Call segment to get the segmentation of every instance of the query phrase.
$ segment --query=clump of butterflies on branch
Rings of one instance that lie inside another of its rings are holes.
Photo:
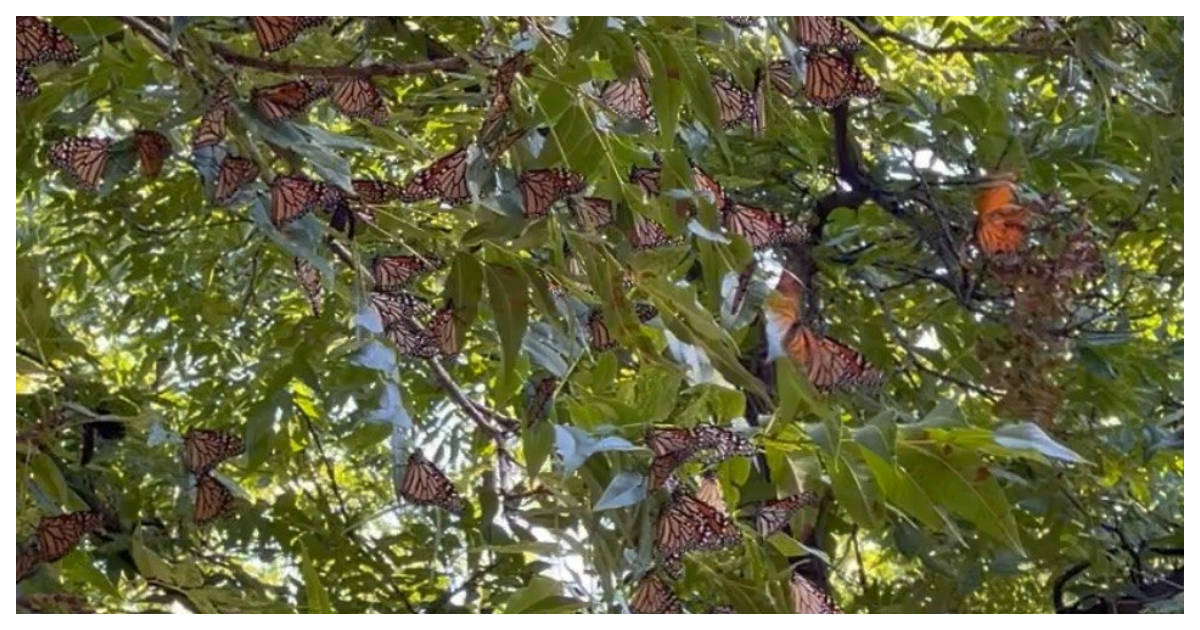
[[[190,140],[191,161],[201,175],[211,204],[231,210],[258,200],[270,225],[284,234],[301,219],[319,212],[328,217],[330,244],[339,233],[351,240],[364,229],[378,230],[377,217],[388,205],[432,203],[443,209],[467,206],[481,199],[470,173],[503,167],[506,154],[516,143],[541,132],[513,127],[514,90],[538,63],[523,51],[475,59],[489,68],[481,124],[475,137],[398,180],[359,176],[346,189],[298,170],[275,173],[251,155],[236,153],[230,130],[234,119],[247,118],[246,128],[287,126],[324,98],[342,115],[384,127],[392,120],[387,100],[368,71],[293,77],[278,83],[256,87],[245,94],[230,75],[212,78]],[[692,459],[711,464],[728,458],[754,456],[759,451],[735,431],[711,425],[653,428],[645,437],[653,456],[646,489],[669,495],[653,529],[657,568],[640,579],[628,604],[633,612],[679,612],[683,609],[666,579],[679,577],[684,554],[730,549],[742,543],[742,532],[711,477],[703,477],[694,491],[677,471]],[[764,100],[767,89],[825,110],[841,107],[853,99],[873,99],[880,93],[873,79],[855,63],[855,53],[861,42],[848,21],[835,17],[786,18],[796,56],[764,62],[749,90],[727,73],[712,72],[711,88],[722,128],[748,127],[757,136],[766,126]],[[404,356],[425,361],[461,352],[468,326],[449,299],[434,305],[413,290],[416,280],[443,267],[441,257],[404,243],[403,250],[378,253],[365,266],[372,282],[363,300],[378,316],[381,334]],[[586,175],[560,166],[523,170],[512,178],[522,217],[531,222],[559,216],[554,209],[564,207],[575,230],[590,235],[622,236],[635,252],[681,245],[664,224],[634,211],[630,221],[618,221],[622,204],[592,191]],[[689,164],[690,200],[664,189],[665,164],[656,153],[643,164],[628,164],[628,178],[649,200],[669,196],[681,220],[696,220],[698,196],[719,212],[720,229],[760,252],[778,246],[806,246],[810,235],[805,222],[778,211],[744,202],[698,164]],[[796,359],[817,391],[877,387],[885,377],[856,350],[820,332],[800,316],[803,286],[786,271],[763,307],[779,353]],[[47,160],[78,188],[96,193],[134,168],[145,178],[158,178],[176,148],[164,131],[139,127],[126,138],[80,136],[61,138],[48,146]],[[244,450],[240,438],[222,431],[195,428],[184,436],[184,466],[193,478],[194,522],[204,525],[236,508],[236,496],[213,469]],[[76,64],[82,52],[60,29],[37,17],[17,17],[17,96],[35,99],[41,90],[33,70],[45,64]],[[594,102],[602,112],[650,127],[657,125],[651,94],[651,63],[636,48],[633,74],[596,85]],[[88,512],[45,518],[18,560],[18,578],[65,555],[83,536],[102,527],[100,514]],[[466,504],[444,472],[417,449],[408,458],[396,487],[402,500],[460,513]],[[977,240],[988,255],[1015,252],[1028,224],[1024,212],[1011,202],[981,204]],[[265,57],[329,23],[324,17],[248,17],[244,22]],[[815,494],[805,491],[757,505],[753,518],[755,532],[765,537],[782,529],[797,512],[818,502]],[[325,310],[323,275],[313,259],[296,256],[293,270],[315,317]],[[827,593],[797,572],[790,581],[798,612],[836,612]],[[589,347],[599,352],[618,345],[597,302],[582,317]],[[539,413],[560,385],[550,378],[537,385],[531,413]],[[637,321],[648,323],[660,314],[650,303],[638,302],[633,306]],[[755,28],[760,18],[726,17],[731,28]],[[582,264],[566,250],[567,267],[573,277],[583,277]],[[551,280],[551,291],[561,298],[568,290]],[[739,292],[753,270],[753,263],[739,279]],[[626,289],[636,284],[627,274]]]

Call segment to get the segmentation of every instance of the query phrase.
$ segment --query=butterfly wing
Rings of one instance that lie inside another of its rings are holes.
[[[656,196],[660,193],[661,169],[648,167],[635,167],[631,167],[630,178],[630,182],[637,184],[642,187],[646,194],[650,196]]]
[[[444,473],[416,450],[409,459],[399,489],[401,497],[418,505],[432,505],[440,507],[454,514],[460,514],[464,506],[462,499]]]
[[[406,322],[411,318],[422,317],[430,312],[430,306],[415,296],[405,293],[391,293],[372,290],[369,294],[369,302],[379,315],[382,325],[386,328],[390,327],[397,323]]]
[[[235,503],[235,498],[231,491],[220,481],[208,474],[199,475],[196,481],[193,517],[193,521],[198,524],[204,524],[221,517],[232,511]]]
[[[298,283],[308,300],[314,317],[320,317],[323,301],[323,289],[321,277],[319,270],[304,258],[294,257],[294,268]]]
[[[185,467],[189,472],[195,475],[205,474],[218,464],[244,452],[244,443],[240,438],[231,433],[213,430],[201,429],[191,429],[184,436],[183,458]]]
[[[654,123],[654,114],[651,102],[648,96],[641,78],[637,77],[631,77],[623,80],[608,81],[601,90],[600,100],[603,105],[620,116],[631,119],[640,120],[648,124]]]
[[[306,214],[315,206],[321,203],[323,196],[323,187],[301,175],[276,176],[271,186],[271,221],[278,228]]]
[[[165,158],[169,155],[171,146],[166,136],[158,132],[150,130],[137,130],[134,134],[133,142],[138,155],[140,173],[149,178],[155,178],[160,174]]]
[[[517,180],[522,199],[524,216],[528,218],[537,218],[545,215],[556,202],[566,196],[582,191],[585,185],[582,175],[563,169],[540,169],[523,172]]]
[[[460,349],[459,330],[456,311],[452,304],[448,303],[435,312],[430,322],[427,332],[441,354],[448,357],[457,355]]]
[[[452,206],[468,202],[471,198],[466,176],[468,165],[468,152],[465,147],[440,158],[432,164],[414,175],[405,185],[400,194],[400,199],[408,203],[437,198]]]
[[[94,511],[81,511],[49,517],[43,517],[39,523],[36,535],[36,543],[40,562],[53,562],[67,555],[87,533],[100,529],[102,522],[101,514]]]
[[[52,145],[49,156],[51,163],[65,173],[69,179],[85,189],[93,191],[97,189],[108,162],[110,142],[106,139],[86,138],[65,138]]]
[[[805,234],[801,224],[794,223],[780,213],[735,202],[731,200],[722,209],[722,222],[725,229],[734,234],[745,238],[753,248],[759,249],[782,242],[799,238]]]
[[[663,226],[654,220],[635,214],[633,220],[634,224],[630,239],[635,249],[640,250],[659,247],[667,244],[672,240]]]
[[[583,228],[589,230],[597,230],[614,222],[613,204],[610,200],[597,197],[568,197],[568,205],[576,222]]]
[[[227,130],[226,118],[231,98],[232,84],[228,79],[223,79],[218,84],[210,98],[193,138],[193,148],[199,148],[219,144],[223,139]]]
[[[723,127],[730,128],[740,123],[752,120],[754,112],[752,95],[728,78],[718,75],[714,75],[711,82],[712,88],[718,107],[720,121]]]
[[[214,203],[218,205],[224,205],[230,202],[242,188],[257,178],[259,171],[258,165],[248,159],[232,156],[226,156],[221,162],[214,187],[213,198]]]
[[[257,40],[261,50],[265,53],[275,52],[290,44],[304,31],[315,27],[325,22],[327,18],[318,16],[250,16],[248,20]]]
[[[672,590],[662,579],[652,575],[646,575],[638,584],[631,596],[629,602],[630,612],[640,614],[682,614],[682,607],[681,603]]]
[[[390,181],[364,179],[358,179],[351,182],[356,196],[364,203],[374,205],[384,204],[399,198],[401,191],[400,187]]]
[[[829,594],[821,589],[813,582],[798,572],[794,572],[790,580],[794,609],[795,614],[836,614],[841,613]]]
[[[368,119],[376,125],[382,125],[386,122],[389,112],[382,95],[370,80],[366,78],[352,78],[336,82],[333,86],[331,96],[331,102],[336,109],[347,116]]]
[[[329,84],[319,81],[311,81],[300,79],[255,89],[252,93],[251,101],[259,113],[268,121],[273,121],[290,118],[302,112],[313,102],[329,92]]]
[[[372,261],[371,268],[377,290],[385,290],[390,291],[398,289],[408,284],[410,280],[418,275],[437,268],[441,267],[441,260],[435,256],[398,255],[376,256]]]

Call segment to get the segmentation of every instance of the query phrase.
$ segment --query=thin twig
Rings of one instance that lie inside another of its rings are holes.
[[[927,54],[1020,54],[1036,56],[1060,56],[1067,55],[1073,52],[1072,48],[1064,46],[1046,47],[1042,46],[1014,45],[961,44],[942,46],[935,46],[924,44],[906,35],[878,26],[867,30],[868,35],[894,40],[908,45]]]
[[[322,441],[310,417],[301,407],[297,406],[296,408],[304,419],[309,433],[317,445],[318,453],[322,460],[331,484],[334,495],[338,503],[338,507],[345,523],[349,523],[350,521],[343,496],[339,485],[336,480],[335,473],[331,461],[324,450]]]

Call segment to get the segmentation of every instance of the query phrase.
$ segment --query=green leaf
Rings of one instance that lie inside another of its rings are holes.
[[[502,384],[501,389],[510,389],[513,385],[514,370],[528,321],[529,294],[524,274],[511,267],[492,264],[485,269],[490,303],[495,317],[497,329],[501,340],[502,368],[500,377]]]
[[[981,531],[1018,552],[1024,554],[1018,529],[1007,498],[995,479],[982,472],[986,470],[981,460],[964,453],[945,455],[932,453],[922,448],[905,445],[898,452],[900,464],[920,485],[923,490],[940,505],[971,522]]]
[[[561,584],[544,576],[534,576],[526,586],[514,592],[505,605],[503,612],[507,614],[518,614],[533,611],[535,605],[544,600],[561,595]]]
[[[1042,430],[1040,426],[1029,422],[1024,422],[1019,424],[1007,425],[995,429],[993,433],[995,442],[1006,448],[1016,450],[1034,450],[1047,456],[1075,463],[1090,463],[1072,450],[1054,440]]]
[[[130,542],[130,552],[139,573],[145,577],[156,579],[171,584],[175,584],[175,576],[170,566],[156,553],[147,547],[142,540],[140,532],[135,532]]]
[[[554,425],[547,421],[540,421],[525,430],[523,434],[523,450],[527,473],[531,478],[535,477],[548,457],[555,442],[555,434]]]
[[[328,596],[320,578],[320,574],[306,546],[301,545],[301,572],[304,582],[307,606],[307,612],[311,614],[327,614],[333,612]]]

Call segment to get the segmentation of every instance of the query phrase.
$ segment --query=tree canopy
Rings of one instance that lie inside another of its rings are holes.
[[[17,18],[16,408],[18,610],[239,612],[1146,612],[1183,610],[1183,20],[1177,18],[403,17]]]

